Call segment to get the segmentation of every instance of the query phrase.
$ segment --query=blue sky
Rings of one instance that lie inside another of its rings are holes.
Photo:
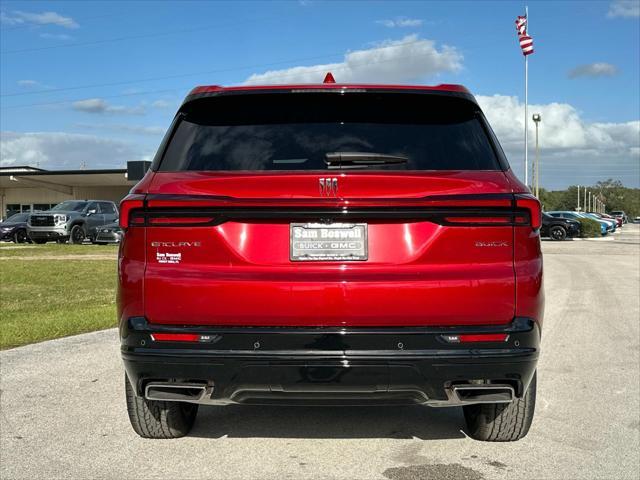
[[[272,2],[1,2],[0,127],[2,134],[1,164],[37,164],[44,168],[63,168],[123,166],[127,160],[151,157],[183,96],[197,84],[283,83],[322,79],[324,66],[331,66],[338,81],[417,83],[463,83],[476,94],[506,150],[515,172],[522,176],[523,59],[517,43],[514,21],[524,10],[525,2],[334,2],[312,1]],[[639,1],[529,2],[529,33],[534,39],[535,53],[530,57],[529,100],[532,110],[541,112],[542,184],[558,189],[569,184],[591,184],[608,177],[620,178],[629,186],[640,186],[640,2]]]

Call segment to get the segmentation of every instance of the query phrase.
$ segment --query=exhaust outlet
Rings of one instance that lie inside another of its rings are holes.
[[[456,385],[452,386],[452,392],[456,401],[462,404],[495,403],[509,403],[513,401],[515,397],[515,393],[513,387],[506,385],[479,384],[477,385],[471,384],[469,385]]]
[[[167,382],[151,382],[145,388],[145,398],[149,400],[164,401],[173,401],[193,403],[201,403],[206,399],[207,395],[210,397],[213,389],[205,384],[183,384]]]

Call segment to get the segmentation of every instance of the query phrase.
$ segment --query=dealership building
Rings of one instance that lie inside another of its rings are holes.
[[[117,203],[121,201],[149,167],[150,162],[128,162],[127,169],[75,170],[45,170],[26,166],[0,167],[0,216],[4,219],[16,213],[46,210],[65,200],[83,200],[88,199],[109,200]]]

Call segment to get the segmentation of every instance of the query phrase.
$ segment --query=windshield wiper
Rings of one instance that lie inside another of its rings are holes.
[[[325,162],[330,170],[331,169],[365,168],[369,166],[400,164],[408,163],[409,158],[404,156],[379,153],[361,152],[330,152],[325,154]]]

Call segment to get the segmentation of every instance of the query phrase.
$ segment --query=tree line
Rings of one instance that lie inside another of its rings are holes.
[[[598,182],[593,186],[580,186],[579,190],[580,194],[580,206],[582,211],[585,211],[584,198],[584,193],[585,189],[593,194],[605,203],[607,212],[622,210],[632,219],[637,216],[640,216],[640,189],[636,188],[627,188],[618,180],[610,179]],[[578,203],[578,186],[573,185],[564,190],[550,191],[540,188],[540,200],[545,211],[566,210],[576,210]]]

